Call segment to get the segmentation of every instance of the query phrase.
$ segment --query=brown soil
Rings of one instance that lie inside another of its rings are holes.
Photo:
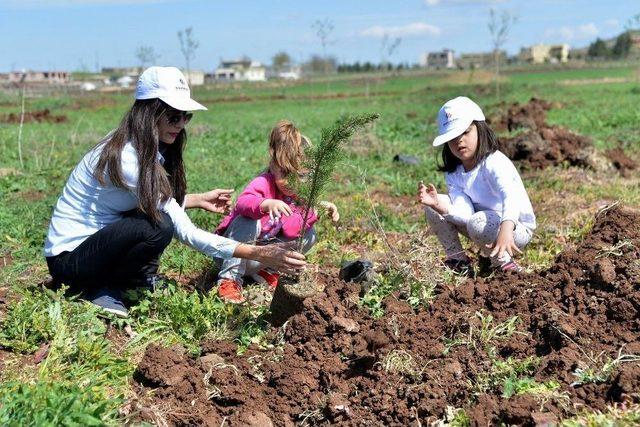
[[[23,120],[24,123],[28,123],[35,122],[39,123],[43,122],[54,123],[64,123],[68,121],[67,115],[53,115],[49,109],[43,109],[45,110],[40,110],[25,112]],[[14,123],[19,124],[21,121],[21,113],[8,113],[0,116],[0,122],[7,123]]]
[[[11,253],[5,253],[0,255],[0,270],[7,267],[13,263],[13,257]]]
[[[518,162],[520,166],[526,169],[543,169],[549,166],[562,165],[567,165],[596,170],[616,169],[624,176],[630,175],[630,171],[635,170],[638,165],[627,156],[620,147],[606,152],[604,156],[600,155],[595,149],[590,138],[576,134],[563,127],[548,125],[546,121],[546,112],[560,106],[544,100],[533,98],[526,104],[512,104],[508,109],[506,114],[496,119],[488,120],[495,132],[514,131],[522,130],[524,132],[512,137],[501,138],[502,151],[511,159]]]
[[[166,416],[170,425],[291,425],[304,421],[308,424],[369,425],[405,425],[431,422],[443,418],[446,407],[464,408],[474,425],[533,425],[541,420],[563,419],[582,409],[603,410],[608,403],[639,400],[640,363],[622,363],[604,383],[572,385],[578,367],[601,368],[608,357],[615,358],[620,350],[627,354],[640,354],[640,228],[640,213],[626,208],[615,208],[599,212],[592,231],[577,248],[565,250],[548,270],[539,273],[499,275],[441,289],[429,310],[416,313],[404,302],[391,297],[385,301],[386,316],[373,320],[357,303],[361,287],[328,277],[325,292],[304,301],[304,311],[294,316],[283,329],[284,344],[276,350],[251,349],[239,357],[234,344],[223,341],[203,342],[204,359],[194,360],[178,348],[149,347],[135,375],[138,386],[154,391],[153,402],[170,406]],[[501,386],[473,394],[471,386],[491,369],[489,350],[500,360],[538,356],[540,363],[532,374],[537,382],[557,380],[561,387],[551,399],[527,394],[503,398]],[[475,345],[461,344],[480,327],[477,311],[494,317],[493,325],[518,315],[517,334],[484,345],[475,339]],[[406,360],[400,372],[387,363],[391,354]],[[446,352],[445,340],[460,340]]]

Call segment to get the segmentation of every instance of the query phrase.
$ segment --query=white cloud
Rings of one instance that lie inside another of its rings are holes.
[[[359,35],[366,37],[371,37],[380,38],[386,35],[393,37],[400,37],[424,35],[429,35],[436,36],[441,33],[441,29],[436,26],[420,22],[416,22],[398,26],[382,26],[378,25],[367,28],[361,31]]]
[[[616,28],[620,26],[620,24],[619,20],[615,19],[608,19],[604,21],[605,26],[612,28]]]
[[[580,41],[592,39],[598,35],[600,31],[594,23],[585,24],[574,26],[563,26],[559,28],[547,29],[544,36],[548,39],[561,39],[564,41]]]

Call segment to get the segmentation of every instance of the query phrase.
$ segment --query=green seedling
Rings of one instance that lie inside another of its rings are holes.
[[[591,383],[603,383],[609,380],[614,371],[623,363],[632,362],[640,362],[640,355],[628,354],[622,354],[622,349],[620,349],[618,355],[615,359],[608,358],[600,368],[595,368],[591,366],[579,367],[572,373],[577,379],[570,385],[574,387]],[[600,356],[591,359],[592,363],[596,364],[597,360],[601,360],[602,352]]]

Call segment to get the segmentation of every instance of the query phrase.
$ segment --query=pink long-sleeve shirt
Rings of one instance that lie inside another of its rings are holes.
[[[301,233],[304,216],[304,207],[297,204],[294,198],[285,195],[278,190],[275,181],[275,177],[269,172],[265,172],[252,180],[238,197],[235,207],[230,214],[226,216],[218,227],[216,233],[223,234],[235,218],[239,215],[261,221],[261,232],[260,237],[264,237],[270,234],[274,236],[280,233],[286,238],[291,239],[299,237]],[[279,222],[271,222],[268,212],[262,212],[260,205],[266,199],[276,199],[284,201],[292,210],[292,214],[288,216],[281,216]],[[305,232],[312,228],[319,218],[313,210],[308,216]]]

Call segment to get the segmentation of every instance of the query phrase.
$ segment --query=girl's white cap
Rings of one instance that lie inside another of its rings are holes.
[[[445,103],[439,111],[438,118],[439,135],[433,140],[433,146],[439,146],[463,134],[473,121],[484,121],[485,117],[481,109],[477,104],[467,97],[457,97]]]
[[[135,98],[141,100],[158,98],[170,106],[177,110],[184,111],[207,110],[207,108],[190,98],[190,90],[187,84],[187,80],[181,71],[175,67],[165,67],[153,66],[146,69],[140,76],[137,83]]]

